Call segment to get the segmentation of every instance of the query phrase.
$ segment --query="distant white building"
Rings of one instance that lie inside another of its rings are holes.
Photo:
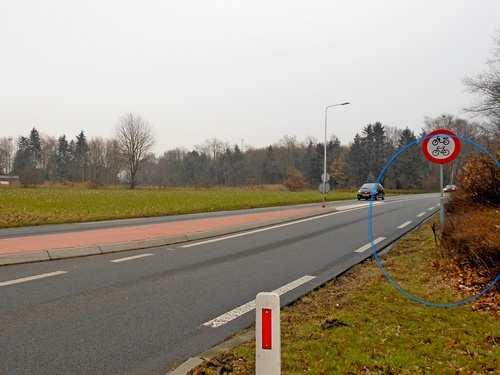
[[[17,176],[4,175],[0,175],[0,187],[1,185],[5,186],[14,185],[16,186],[20,184],[19,177]]]
[[[123,170],[118,173],[118,179],[121,184],[128,184],[130,181],[130,179],[128,171],[124,170]]]

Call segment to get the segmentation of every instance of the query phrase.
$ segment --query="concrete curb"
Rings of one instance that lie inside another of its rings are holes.
[[[67,248],[58,249],[54,249],[46,250],[51,260],[63,259],[70,257],[77,257],[84,256],[101,254],[101,249],[97,246],[89,246],[91,247]]]
[[[208,231],[186,233],[179,235],[167,237],[161,237],[135,241],[82,247],[50,249],[34,253],[16,254],[0,256],[0,266],[7,265],[55,260],[111,253],[143,249],[171,245],[179,243],[201,240],[226,235],[234,234],[250,230],[268,227],[274,225],[290,222],[297,220],[318,216],[339,211],[335,208],[326,208],[322,211],[304,215],[296,215],[290,216],[284,219],[275,219],[257,223],[244,224],[233,228]]]
[[[42,252],[32,253],[18,254],[8,255],[0,257],[0,265],[6,265],[22,263],[28,263],[35,262],[46,261],[50,260],[50,258],[47,251],[40,251]]]

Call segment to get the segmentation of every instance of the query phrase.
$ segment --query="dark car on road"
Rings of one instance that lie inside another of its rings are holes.
[[[378,183],[364,183],[358,191],[357,195],[357,199],[359,200],[364,199],[368,200],[371,199],[376,200],[380,198],[380,199],[384,200],[385,198],[385,194],[384,189],[382,185]]]

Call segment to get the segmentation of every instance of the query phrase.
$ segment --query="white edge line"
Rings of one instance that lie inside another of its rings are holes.
[[[110,261],[110,262],[117,263],[126,261],[131,260],[132,260],[154,255],[151,253],[144,253],[146,254],[142,254],[128,257],[115,259]]]
[[[255,309],[255,299],[254,299],[227,312],[207,322],[203,323],[203,326],[214,328],[221,326]],[[273,291],[273,293],[277,293],[280,296],[310,281],[316,278],[315,276],[306,275],[285,285]]]
[[[270,230],[288,226],[301,223],[320,219],[334,215],[353,211],[362,209],[368,207],[368,204],[362,207],[358,207],[346,210],[338,211],[320,215],[288,222],[267,227],[243,232],[230,235],[227,235],[206,240],[185,245],[181,246],[181,248],[188,248],[206,244],[225,240],[239,237]],[[394,202],[381,203],[383,202],[375,202],[374,205],[387,204]]]
[[[267,227],[243,232],[230,235],[226,235],[219,237],[209,239],[180,246],[180,248],[188,248],[202,245],[222,241],[228,239],[237,238],[243,236],[288,226],[304,222],[321,219],[327,217],[334,215],[363,209],[368,207],[370,204],[369,202],[358,207],[356,203],[352,209],[346,209],[335,212],[320,215],[275,225]],[[381,202],[374,202],[372,203],[374,206],[391,204],[423,199],[427,199],[430,197],[418,197],[416,198],[402,199],[392,200]],[[346,208],[349,206],[340,206]]]
[[[57,271],[53,272],[42,274],[26,277],[16,279],[8,281],[0,282],[0,287],[16,284],[22,283],[26,282],[45,278],[60,275],[65,274],[68,272],[66,271]]]
[[[366,244],[354,251],[355,252],[360,253],[365,251],[371,248],[372,244],[374,245],[379,243],[386,239],[385,237],[378,237],[378,238],[369,243]]]
[[[407,221],[403,223],[396,228],[401,229],[407,226],[413,222],[411,221]]]
[[[181,248],[188,248],[192,247],[206,244],[239,237],[252,234],[266,231],[296,224],[309,221],[315,220],[348,211],[343,211],[339,211],[312,217],[275,225],[267,227],[239,233],[214,238],[181,246]],[[362,208],[355,208],[349,211],[358,210]]]

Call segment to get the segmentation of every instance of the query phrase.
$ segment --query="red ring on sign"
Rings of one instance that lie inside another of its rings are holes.
[[[456,159],[461,150],[461,142],[457,135],[452,131],[448,129],[437,129],[426,135],[423,141],[421,146],[422,152],[427,160],[433,163],[441,164],[445,164],[450,162]],[[453,139],[455,146],[454,150],[448,157],[440,159],[433,157],[428,151],[427,146],[429,142],[433,137],[433,135],[443,134],[448,135]]]

